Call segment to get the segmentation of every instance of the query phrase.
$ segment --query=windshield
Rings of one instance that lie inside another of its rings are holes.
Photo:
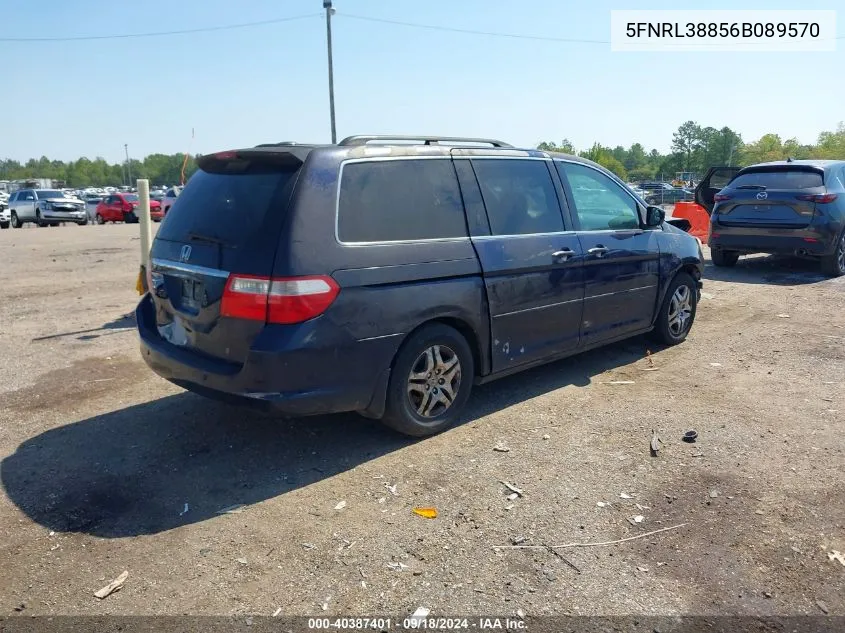
[[[62,191],[54,190],[36,190],[36,195],[37,199],[63,198],[66,196]]]

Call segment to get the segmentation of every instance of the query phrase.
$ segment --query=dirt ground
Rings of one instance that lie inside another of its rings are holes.
[[[354,414],[284,421],[261,416],[191,395],[155,376],[140,360],[133,320],[138,252],[137,226],[0,230],[0,570],[0,615],[67,614],[274,614],[407,614],[424,605],[435,614],[678,614],[845,614],[845,566],[827,554],[845,550],[843,346],[845,339],[845,280],[824,280],[812,264],[761,257],[744,258],[734,271],[707,267],[703,300],[690,338],[678,347],[660,350],[643,337],[523,373],[474,390],[465,423],[437,437],[412,442]],[[123,589],[100,601],[92,593],[126,570],[130,573]],[[663,529],[655,534],[610,545],[553,549],[544,547],[625,539]],[[657,458],[648,454],[652,429],[664,440]],[[413,507],[435,506],[437,519],[416,516]],[[525,495],[510,501],[503,480],[521,489]],[[695,445],[680,441],[688,428],[700,434]],[[534,549],[495,548],[517,543]]]

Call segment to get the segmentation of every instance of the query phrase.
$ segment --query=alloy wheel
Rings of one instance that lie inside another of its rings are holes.
[[[461,363],[455,351],[444,345],[433,345],[422,352],[417,358],[413,365],[407,381],[407,394],[411,405],[418,415],[425,418],[432,418],[442,415],[451,407],[460,389],[461,375]]]
[[[671,298],[668,311],[668,327],[673,336],[677,337],[683,334],[689,325],[692,313],[692,291],[690,287],[686,285],[680,285],[676,289]]]

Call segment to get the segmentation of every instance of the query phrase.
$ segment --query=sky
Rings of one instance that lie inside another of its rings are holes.
[[[748,142],[772,132],[807,143],[845,119],[845,39],[838,40],[836,53],[612,53],[608,43],[559,42],[465,34],[361,20],[358,16],[446,27],[545,37],[609,40],[610,9],[842,9],[841,1],[803,0],[683,1],[529,0],[334,0],[333,39],[337,134],[426,134],[493,137],[524,147],[567,138],[580,150],[594,143],[629,146],[636,141],[666,153],[674,131],[687,119],[715,127],[730,126]],[[194,34],[87,41],[41,42],[0,42],[0,64],[7,86],[0,104],[0,157],[22,160],[43,155],[62,160],[101,156],[114,163],[124,158],[124,143],[134,159],[153,153],[202,153],[277,141],[330,142],[325,18],[321,17],[322,0],[151,0],[136,2],[105,0],[0,0],[0,37],[98,36],[202,28],[306,16],[292,21]],[[837,36],[845,35],[845,10],[838,13]]]

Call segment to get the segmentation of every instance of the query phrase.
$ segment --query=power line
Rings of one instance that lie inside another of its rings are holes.
[[[466,34],[542,41],[576,43],[603,44],[608,44],[611,42],[604,40],[599,40],[564,38],[518,34],[512,33],[483,31],[407,22],[395,20],[384,19],[339,12],[336,16],[344,18],[410,27],[431,30],[452,32]]]
[[[317,17],[321,17],[322,13],[311,14],[280,18],[244,23],[179,30],[155,32],[100,35],[60,37],[44,37],[18,38],[0,37],[0,42],[52,42],[85,41],[123,39],[179,35],[230,30],[268,25]]]

